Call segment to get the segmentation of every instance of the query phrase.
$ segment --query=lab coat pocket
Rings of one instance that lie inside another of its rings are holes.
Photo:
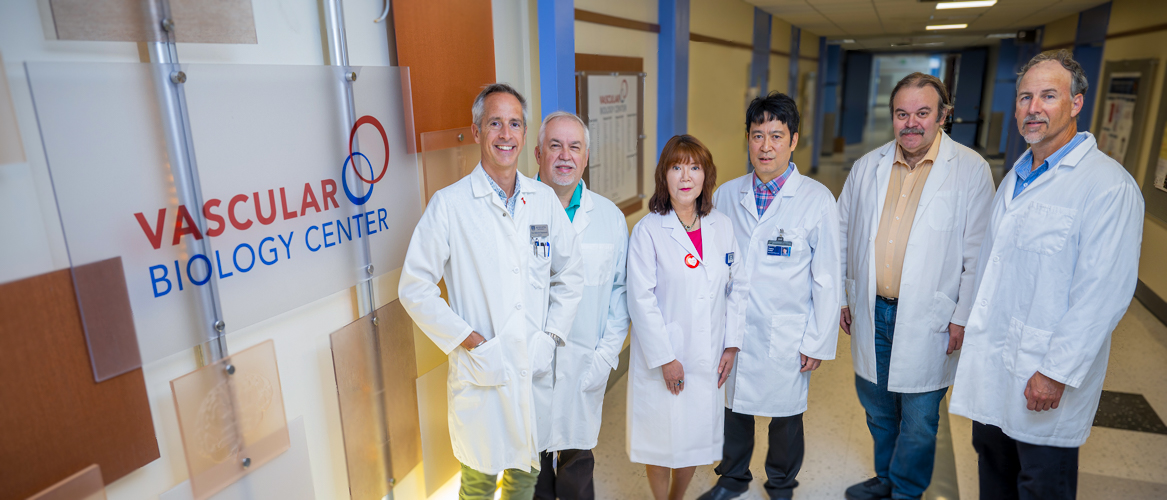
[[[585,271],[585,286],[600,286],[610,279],[610,271],[614,254],[614,244],[583,244],[581,247]]]
[[[846,304],[849,307],[853,314],[857,309],[858,304],[856,286],[856,280],[852,279],[845,279]]]
[[[1035,201],[1030,203],[1027,211],[1017,226],[1016,245],[1019,249],[1046,255],[1051,255],[1061,251],[1065,246],[1074,222],[1077,210],[1040,203]]]
[[[942,292],[937,291],[934,295],[934,299],[932,309],[932,318],[930,327],[932,332],[947,332],[949,324],[956,307],[956,303],[950,299],[947,295]]]
[[[935,231],[947,232],[953,229],[955,220],[954,213],[955,197],[953,192],[940,192],[936,194],[925,208],[928,225]]]
[[[1015,317],[1011,319],[1004,349],[1002,353],[1005,369],[1015,376],[1027,380],[1037,371],[1048,350],[1052,332],[1027,326]]]
[[[599,352],[593,351],[589,366],[581,378],[581,383],[580,388],[581,392],[591,392],[606,387],[611,370],[607,362],[600,356]]]
[[[769,340],[769,358],[774,359],[787,359],[798,354],[798,350],[806,327],[806,315],[802,314],[772,316]]]
[[[556,352],[556,343],[549,335],[543,332],[537,332],[534,338],[530,344],[531,349],[530,354],[530,365],[533,370],[533,375],[536,377],[547,374],[552,368]]]
[[[505,353],[499,348],[500,340],[496,337],[489,340],[471,351],[462,351],[458,353],[457,366],[457,378],[461,381],[473,385],[485,387],[506,385],[509,381],[509,376],[506,371]]]

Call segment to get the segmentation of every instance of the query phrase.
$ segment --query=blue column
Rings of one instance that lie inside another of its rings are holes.
[[[1089,130],[1093,124],[1093,115],[1096,98],[1100,93],[1101,89],[1099,88],[1105,40],[1108,28],[1111,3],[1109,2],[1080,13],[1073,54],[1075,59],[1081,65],[1086,76],[1089,88],[1084,96],[1084,105],[1078,117],[1078,130],[1082,131]]]
[[[826,132],[823,127],[827,65],[828,61],[827,37],[819,37],[819,59],[816,74],[813,109],[814,126],[811,156],[811,172],[817,174],[823,140],[823,136]]]
[[[1016,125],[1011,120],[1015,110],[1017,72],[1020,67],[1018,60],[1018,45],[1011,39],[1003,39],[1000,43],[996,73],[993,88],[993,95],[990,116],[997,113],[1002,113],[1002,123],[1000,136],[996,138],[989,138],[987,149],[994,153],[1005,153],[1011,125]]]
[[[797,100],[797,96],[799,77],[799,62],[800,48],[801,32],[800,28],[792,26],[791,29],[790,55],[789,62],[788,88],[787,94],[793,99]]]
[[[768,80],[770,57],[772,16],[759,8],[754,8],[753,49],[749,87],[759,89],[759,95],[765,95],[768,90]]]
[[[658,98],[657,159],[667,141],[675,135],[684,134],[687,129],[687,111],[689,59],[690,13],[690,0],[659,0],[659,14],[660,28],[658,58],[659,63]]]
[[[848,145],[862,143],[864,128],[867,121],[867,114],[869,107],[869,98],[871,94],[871,76],[873,72],[873,54],[868,52],[847,52],[844,64],[841,121],[841,133]]]
[[[541,110],[542,118],[555,111],[563,110],[576,113],[576,91],[574,51],[574,8],[572,0],[538,0],[537,7],[538,22]]]

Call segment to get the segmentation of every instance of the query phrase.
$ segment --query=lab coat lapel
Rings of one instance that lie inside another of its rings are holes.
[[[913,231],[922,218],[922,214],[932,199],[940,189],[952,169],[952,165],[958,152],[953,142],[944,132],[939,132],[942,134],[940,148],[923,187],[917,207],[917,211],[913,221]]]
[[[880,218],[886,199],[886,195],[890,181],[890,176],[895,156],[896,143],[893,141],[883,147],[882,156],[880,159],[875,172],[876,178],[876,183],[871,183],[876,191],[875,195],[876,205],[873,207],[867,207],[870,214],[872,228],[879,228]],[[869,195],[868,199],[872,199]]]
[[[571,223],[577,234],[583,234],[590,222],[591,215],[590,213],[594,208],[594,201],[591,193],[584,184],[581,194],[581,205],[577,210]],[[580,182],[583,183],[582,179]]]
[[[753,187],[755,174],[751,174],[748,179],[744,181],[740,190],[741,196],[740,202],[746,213],[753,217],[755,222],[759,222],[759,217],[757,213],[757,207]]]
[[[677,217],[676,213],[670,210],[670,212],[662,217],[662,228],[670,229],[670,236],[677,242],[690,254],[697,258],[699,262],[703,262],[702,258],[696,250],[692,242],[684,228]],[[703,246],[707,236],[703,230]],[[705,220],[703,217],[702,222],[702,226],[704,229]]]
[[[499,197],[490,184],[491,181],[480,162],[471,173],[473,192],[475,198],[479,198],[486,197],[489,202],[498,210],[504,213],[507,211],[505,203]],[[517,206],[515,217],[503,217],[509,219],[509,224],[502,224],[503,227],[507,229],[508,234],[513,234],[516,230],[515,221],[518,217],[520,209]],[[528,184],[517,178],[516,179],[521,188]],[[517,177],[522,175],[516,172]]]

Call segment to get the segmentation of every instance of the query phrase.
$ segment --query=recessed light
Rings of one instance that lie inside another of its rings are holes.
[[[940,2],[936,4],[936,9],[940,10],[945,9],[978,8],[985,7],[990,7],[996,4],[998,0],[973,0],[971,1]]]
[[[1016,33],[998,33],[986,35],[986,38],[1001,39],[1005,39],[1014,38],[1018,37]]]
[[[962,29],[967,28],[968,24],[949,24],[945,25],[930,25],[926,26],[926,30],[943,30]]]

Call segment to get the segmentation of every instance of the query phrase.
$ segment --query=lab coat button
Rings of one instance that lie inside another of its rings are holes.
[[[998,262],[1000,261],[1000,257],[998,256],[994,256],[993,258],[993,262]]]
[[[526,370],[522,370],[520,373],[521,377],[525,377],[524,378],[528,376],[528,371]]]
[[[515,307],[516,310],[521,310],[522,308],[522,304],[516,304]]]
[[[987,300],[982,299],[981,302],[981,306],[987,306]]]
[[[512,272],[515,274],[518,274],[520,271],[518,267],[514,268]]]

